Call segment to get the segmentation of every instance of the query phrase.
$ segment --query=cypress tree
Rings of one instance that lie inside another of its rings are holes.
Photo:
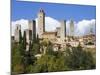
[[[26,40],[26,32],[24,30],[23,41],[23,46],[25,50],[26,48],[26,43],[27,45]]]
[[[22,43],[22,34],[20,29],[19,32],[19,43]]]
[[[39,37],[37,33],[37,39],[36,37],[37,43],[39,43]]]

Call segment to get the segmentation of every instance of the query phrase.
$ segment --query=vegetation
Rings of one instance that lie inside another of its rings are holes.
[[[87,45],[94,45],[94,43],[90,41],[85,44]]]
[[[51,42],[46,40],[44,40],[41,42],[39,42],[39,38],[34,37],[33,42],[32,40],[32,44],[30,41],[30,46],[29,51],[26,52],[26,46],[24,45],[28,44],[26,42],[26,38],[24,37],[22,38],[21,38],[19,43],[13,42],[12,45],[12,62],[11,66],[12,70],[12,74],[25,73],[29,73],[46,72],[50,72],[65,71],[76,70],[80,70],[95,69],[96,65],[94,64],[96,64],[95,59],[93,56],[93,54],[89,51],[83,50],[83,49],[80,45],[80,43],[78,47],[74,47],[68,48],[67,46],[65,51],[59,51],[61,50],[55,51],[53,50],[53,46]],[[37,59],[35,56],[37,54],[42,54],[42,56],[41,57]],[[43,51],[40,51],[40,47],[43,50]],[[45,53],[44,54],[44,49],[45,49]],[[24,36],[26,35],[24,32]]]

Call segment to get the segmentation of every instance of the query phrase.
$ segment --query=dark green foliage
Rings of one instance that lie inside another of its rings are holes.
[[[39,51],[40,47],[39,44],[34,43],[31,50],[30,51],[31,54],[35,55],[41,52]]]
[[[39,45],[39,37],[37,33],[37,35],[36,41]]]
[[[26,52],[25,50],[26,50],[26,35],[24,32],[24,36],[22,42],[18,43],[12,43],[12,73],[29,73],[46,72],[54,72],[61,71],[78,70],[95,69],[96,65],[95,67],[96,61],[95,63],[96,59],[92,56],[94,55],[89,51],[84,50],[79,43],[78,47],[70,47],[69,49],[69,47],[64,51],[57,50],[59,51],[53,51],[53,44],[51,42],[46,40],[40,43],[40,39],[39,41],[38,35],[36,39],[36,40],[31,41],[29,45],[29,51]],[[44,46],[46,51],[45,54],[42,52],[40,52],[40,48],[42,48],[44,51]],[[38,59],[34,56],[38,54],[39,54],[43,55]]]
[[[22,44],[23,42],[23,48],[26,49],[27,42],[26,41],[26,32],[24,30],[23,40]]]
[[[78,47],[74,47],[70,50],[66,52],[68,52],[66,59],[68,59],[66,61],[68,65],[68,67],[72,70],[80,70],[91,69],[95,69],[95,66],[93,57],[91,53],[92,52],[86,52],[85,49],[84,51],[80,45]]]
[[[20,73],[24,73],[24,67],[23,62],[23,58],[20,51],[21,49],[21,45],[19,44],[20,45],[13,43],[12,50],[12,65],[11,63],[12,72],[13,74]]]
[[[94,43],[90,41],[85,44],[87,45],[94,45]]]
[[[34,41],[36,41],[36,35],[34,33],[33,36]]]
[[[44,55],[40,58],[42,59],[38,59],[35,63],[34,70],[34,72],[49,72],[62,71],[68,70],[65,60],[65,57],[60,57],[59,55],[59,58],[55,58],[57,57],[53,55],[46,55],[48,54]]]
[[[23,42],[22,41],[22,33],[20,29],[19,31],[19,43]]]

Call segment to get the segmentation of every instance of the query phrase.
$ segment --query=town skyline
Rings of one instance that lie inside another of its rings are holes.
[[[12,30],[11,34],[14,34],[13,36],[11,35],[11,52],[12,56],[11,67],[12,72],[11,73],[15,75],[16,74],[21,74],[36,73],[53,72],[66,71],[83,70],[96,69],[96,39],[95,30],[96,25],[95,8],[94,6],[86,6],[67,4],[59,4],[49,3],[23,2],[16,1],[15,6],[13,2],[12,7],[13,7],[11,13],[12,11],[11,24],[11,30]],[[16,0],[12,0],[14,1]]]
[[[70,20],[72,20],[74,21],[74,25],[75,29],[74,27],[75,33],[74,31],[75,35],[79,36],[84,35],[86,35],[90,33],[90,29],[92,26],[93,30],[92,28],[93,34],[95,34],[95,19],[87,20],[83,19],[85,20],[79,21],[77,24],[76,21],[73,19],[69,19],[69,20],[63,19],[62,20],[66,20],[66,27],[67,31],[66,29],[66,34],[68,34],[70,29],[69,26],[70,28]],[[60,27],[61,26],[60,23],[61,20],[59,20],[53,18],[49,16],[45,16],[45,30],[48,31],[55,31],[56,29],[56,27]],[[13,21],[12,22],[12,34],[14,34],[14,29],[15,31],[16,24],[20,24],[22,28],[22,31],[25,31],[23,30],[28,29],[28,22],[29,20],[25,19],[19,19],[21,20]],[[38,25],[37,18],[34,19],[30,19],[33,20],[37,21],[36,22],[36,28],[39,28],[38,27]],[[38,29],[37,29],[37,33],[38,31]],[[45,14],[47,14],[46,12]]]
[[[84,35],[89,33],[89,29],[92,25],[93,29],[93,33],[95,34],[96,20],[96,11],[95,13],[96,7],[94,6],[86,5],[82,5],[68,4],[64,4],[48,3],[42,3],[42,4],[38,2],[24,2],[12,0],[12,4],[11,8],[12,6],[11,14],[12,12],[11,17],[12,33],[12,35],[14,35],[14,31],[16,26],[16,24],[20,24],[22,27],[22,32],[23,30],[28,28],[28,20],[36,20],[37,23],[37,13],[38,13],[40,8],[42,8],[45,12],[46,13],[45,18],[45,26],[46,31],[53,31],[57,28],[55,27],[59,27],[60,26],[60,22],[58,21],[62,20],[66,20],[66,28],[68,31],[69,27],[69,22],[72,18],[74,20],[75,24],[75,34],[79,36],[80,35]],[[38,26],[37,24],[36,26]],[[65,9],[67,10],[64,10]]]

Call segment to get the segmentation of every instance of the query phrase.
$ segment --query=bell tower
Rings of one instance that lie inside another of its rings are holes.
[[[42,35],[45,31],[45,14],[43,9],[40,9],[38,15],[38,27],[39,31],[38,29],[39,38],[42,38]]]
[[[74,36],[74,22],[71,18],[70,23],[70,36]]]

